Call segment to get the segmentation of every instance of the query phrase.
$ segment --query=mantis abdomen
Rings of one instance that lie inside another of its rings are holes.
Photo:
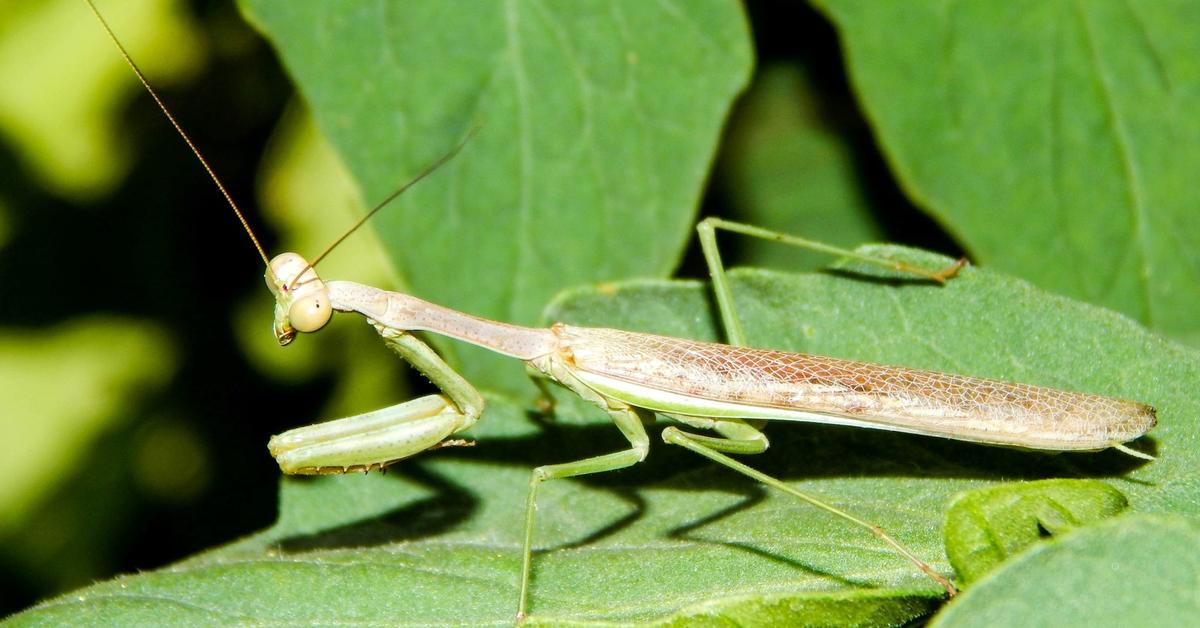
[[[1054,450],[1100,450],[1138,437],[1156,425],[1155,409],[1147,404],[1109,397],[968,376],[804,354],[716,344],[610,329],[563,326],[556,326],[560,343],[568,349],[576,374],[591,386],[640,406],[654,408],[654,390],[672,396],[663,408],[679,413],[678,397],[705,400],[711,404],[697,403],[696,413],[711,416],[715,410],[728,417],[815,421],[916,433],[975,442]]]

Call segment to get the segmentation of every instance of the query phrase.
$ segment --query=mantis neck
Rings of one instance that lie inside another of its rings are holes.
[[[380,325],[400,331],[428,331],[467,342],[499,353],[527,361],[547,354],[554,350],[555,338],[551,331],[508,324],[477,317],[431,303],[403,293],[387,291],[348,281],[329,281],[327,285],[332,306],[335,310],[357,312]]]

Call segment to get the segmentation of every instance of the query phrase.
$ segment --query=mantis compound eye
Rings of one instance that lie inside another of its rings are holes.
[[[315,332],[327,324],[332,315],[332,308],[327,295],[321,292],[298,298],[292,305],[289,311],[289,322],[296,331],[307,333]]]

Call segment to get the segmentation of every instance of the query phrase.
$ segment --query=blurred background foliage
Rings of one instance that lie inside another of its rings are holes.
[[[134,79],[85,7],[77,0],[0,0],[0,66],[7,83],[0,93],[0,295],[0,556],[0,614],[112,574],[154,568],[269,525],[275,519],[278,472],[265,447],[268,435],[321,418],[373,409],[411,396],[420,387],[362,325],[338,327],[281,352],[269,332],[271,305],[254,252],[205,174]],[[803,4],[748,3],[758,71],[730,119],[701,210],[842,245],[885,239],[958,255],[964,252],[943,229],[913,207],[895,181],[850,87],[838,39],[828,19]],[[105,15],[251,218],[268,251],[318,251],[362,211],[363,202],[337,156],[315,131],[272,51],[227,1],[132,0],[104,4]],[[401,285],[371,233],[363,232],[323,264],[323,273],[380,285]],[[733,240],[722,243],[729,261],[793,268],[819,263],[799,252]],[[699,252],[690,244],[681,275],[703,276]],[[943,196],[914,189],[910,192],[937,207]],[[781,206],[808,208],[804,215],[771,211]]]
[[[47,595],[116,573],[157,566],[268,524],[275,517],[276,470],[264,447],[268,435],[315,417],[359,411],[405,396],[405,377],[394,359],[348,358],[374,339],[367,328],[356,326],[282,353],[269,334],[271,303],[261,281],[261,266],[214,187],[153,105],[81,1],[5,2],[0,16],[0,65],[10,82],[0,93],[0,125],[5,171],[0,192],[0,330],[0,522],[0,612],[7,614]],[[358,214],[359,199],[342,166],[315,131],[268,49],[229,3],[141,0],[104,7],[127,47],[199,143],[271,249],[316,250]],[[330,270],[384,284],[390,273],[368,231],[327,263]],[[273,417],[271,425],[248,419],[253,416]]]

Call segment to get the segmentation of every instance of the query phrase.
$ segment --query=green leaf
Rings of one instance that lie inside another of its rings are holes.
[[[870,278],[838,271],[828,274],[790,274],[759,270],[741,270],[733,272],[736,303],[752,345],[1029,383],[1145,401],[1158,408],[1159,424],[1148,437],[1132,446],[1160,457],[1147,465],[1118,452],[1051,455],[838,428],[780,426],[774,433],[832,429],[850,439],[888,442],[890,437],[923,450],[963,452],[965,467],[921,458],[918,464],[941,468],[949,477],[1001,474],[1011,479],[1045,477],[1050,470],[1069,477],[1111,477],[1135,470],[1126,480],[1112,483],[1141,511],[1196,513],[1200,487],[1189,470],[1200,455],[1189,443],[1197,436],[1198,404],[1191,389],[1178,383],[1200,381],[1200,354],[1156,336],[1122,315],[1042,291],[1027,283],[996,272],[970,267],[944,286]],[[708,339],[719,338],[707,292],[700,284],[650,281],[571,293],[548,313],[549,319]],[[935,269],[949,262],[948,258],[891,246],[859,249]]]
[[[1163,625],[1189,625],[1200,613],[1200,598],[1196,594],[1200,573],[1200,528],[1195,519],[1172,516],[1125,516],[1071,533],[1059,542],[1038,546],[992,573],[948,607],[932,625],[940,627],[1041,625],[1069,627]]]
[[[1200,165],[1200,37],[1200,4],[1186,0],[1134,3],[1111,0],[1088,2],[1032,0],[954,3],[941,0],[883,3],[867,0],[819,0],[819,4],[839,29],[853,83],[895,173],[911,198],[949,228],[979,261],[1028,279],[1047,289],[1122,311],[1152,327],[1195,344],[1200,343],[1200,319],[1194,315],[1200,298],[1200,194],[1193,177]]]
[[[1098,481],[1061,479],[1009,484],[972,491],[956,497],[948,510],[945,528],[947,554],[963,586],[971,584],[1000,563],[1049,535],[1057,536],[1071,530],[1115,515],[1129,506],[1125,496],[1107,484]]]
[[[874,221],[847,136],[851,135],[845,124],[825,111],[824,95],[801,65],[778,64],[762,68],[736,110],[721,157],[720,170],[733,207],[732,219],[757,226],[796,234],[825,243],[849,247],[880,239],[882,233]],[[740,250],[746,254],[739,258],[743,265],[773,268],[803,269],[825,266],[829,257],[794,247],[771,245],[757,246],[750,240]]]
[[[337,146],[368,200],[380,198],[481,121],[484,129],[462,156],[383,216],[381,234],[416,293],[504,321],[530,322],[547,297],[564,286],[635,274],[661,277],[679,255],[724,111],[750,65],[741,13],[734,3],[477,4],[289,3],[246,0],[247,8],[276,42],[326,134]],[[945,288],[845,273],[795,275],[750,271],[735,275],[735,289],[753,344],[1012,379],[1137,398],[1158,405],[1163,423],[1138,447],[1160,455],[1150,464],[1113,452],[1053,456],[887,433],[813,425],[771,425],[772,450],[750,463],[883,526],[946,573],[938,525],[952,495],[1016,478],[1102,476],[1129,496],[1136,511],[1196,514],[1197,402],[1185,383],[1200,377],[1200,357],[1110,312],[1056,297],[1000,274],[969,270]],[[554,417],[535,416],[511,399],[520,368],[470,354],[462,359],[472,380],[499,390],[473,434],[477,447],[439,449],[379,475],[283,482],[279,523],[262,533],[161,570],[109,581],[44,603],[12,623],[244,623],[511,624],[517,590],[524,502],[531,467],[614,451],[624,445],[616,431],[587,408],[562,403]],[[867,533],[682,452],[659,444],[646,462],[624,472],[547,484],[540,495],[532,601],[533,621],[556,625],[584,622],[902,624],[938,605],[940,590]],[[553,318],[707,338],[719,338],[706,288],[691,282],[649,281],[573,292],[550,311]],[[880,248],[939,267],[948,260]],[[574,74],[584,79],[558,84],[546,78]],[[1174,554],[1171,574],[1188,559]]]
[[[284,480],[279,523],[261,534],[156,572],[120,578],[45,603],[17,618],[16,623],[76,623],[84,617],[111,623],[346,623],[507,625],[512,622],[520,565],[521,522],[529,475],[528,460],[547,462],[619,445],[620,438],[610,426],[568,434],[542,433],[526,420],[522,429],[493,435],[472,448],[442,451],[383,475]],[[683,468],[657,463],[617,476],[545,485],[539,500],[538,545],[533,624],[661,620],[682,624],[817,614],[831,625],[860,623],[864,618],[899,625],[928,612],[936,599],[899,559],[884,555],[890,576],[910,586],[897,590],[805,590],[804,580],[840,582],[842,576],[821,576],[848,551],[857,555],[850,564],[880,562],[864,535],[849,547],[811,548],[808,535],[835,534],[842,524],[817,517],[812,531],[782,539],[778,526],[797,532],[787,521],[808,509],[776,501],[711,469],[689,467],[689,459],[663,452]],[[494,427],[521,425],[521,409],[490,396],[486,422]],[[681,560],[694,566],[686,571],[669,569]]]
[[[667,276],[681,255],[724,119],[732,101],[748,79],[751,63],[749,36],[739,4],[725,0],[666,5],[630,0],[619,2],[526,3],[428,2],[298,3],[285,0],[243,0],[244,11],[273,43],[306,99],[319,126],[342,156],[370,204],[383,198],[420,169],[451,149],[475,124],[482,128],[462,154],[375,219],[382,240],[413,294],[474,314],[517,323],[532,323],[550,297],[565,287],[636,276]],[[449,345],[438,346],[456,354],[467,379],[514,393],[530,393],[523,372],[492,355]]]
[[[771,424],[772,450],[747,462],[883,527],[947,574],[939,530],[942,514],[955,494],[1019,478],[1101,477],[1129,496],[1134,511],[1196,514],[1200,488],[1195,479],[1198,403],[1182,383],[1200,378],[1200,355],[1156,337],[1121,315],[1049,294],[997,273],[969,268],[945,287],[838,273],[803,275],[756,271],[734,272],[734,291],[753,344],[1003,378],[1140,399],[1158,406],[1162,423],[1137,447],[1157,452],[1159,459],[1148,464],[1115,451],[1053,455],[868,430],[804,424]],[[566,404],[549,420],[536,418],[501,397],[488,396],[489,409],[474,431],[477,447],[443,449],[394,467],[388,475],[285,482],[279,524],[259,535],[157,572],[117,580],[50,601],[18,618],[23,621],[133,621],[148,617],[194,621],[508,624],[516,600],[524,500],[531,466],[618,450],[624,441],[610,424],[587,424]],[[900,624],[936,606],[941,590],[868,533],[677,449],[658,445],[647,461],[626,471],[546,484],[540,494],[531,610],[534,620],[557,625],[582,622],[734,622],[757,616],[784,623],[820,616],[823,623]],[[558,301],[549,314],[554,319],[708,338],[717,337],[707,290],[695,282],[643,281],[576,291]],[[889,247],[876,250],[934,267],[949,260]]]
[[[1200,378],[1200,355],[1154,336],[1120,315],[1039,291],[1024,282],[986,271],[967,269],[946,287],[841,280],[837,277],[785,275],[763,271],[735,272],[739,309],[753,345],[765,346],[1019,381],[1149,401],[1160,410],[1160,426],[1138,447],[1158,452],[1162,459],[1146,465],[1117,452],[1050,455],[830,428],[787,425],[772,426],[773,451],[804,452],[802,458],[781,466],[783,478],[857,477],[850,487],[827,488],[829,480],[797,481],[796,487],[844,498],[836,503],[889,528],[899,525],[894,511],[890,518],[877,514],[918,497],[941,511],[959,489],[989,485],[1002,479],[1087,476],[1111,478],[1141,511],[1196,514],[1200,488],[1189,469],[1198,461],[1190,444],[1197,436],[1197,403],[1190,391],[1175,384]],[[682,290],[677,283],[646,283],[571,294],[549,317],[591,325],[615,325],[658,333],[716,339],[704,289]],[[925,558],[936,557],[938,522],[921,519],[925,512],[913,505],[917,527],[897,536]],[[849,526],[822,539],[829,544],[851,543],[857,530]],[[950,260],[908,253],[901,257],[934,269]],[[927,478],[902,487],[888,481],[913,475]],[[900,256],[903,251],[889,246],[864,248]]]

